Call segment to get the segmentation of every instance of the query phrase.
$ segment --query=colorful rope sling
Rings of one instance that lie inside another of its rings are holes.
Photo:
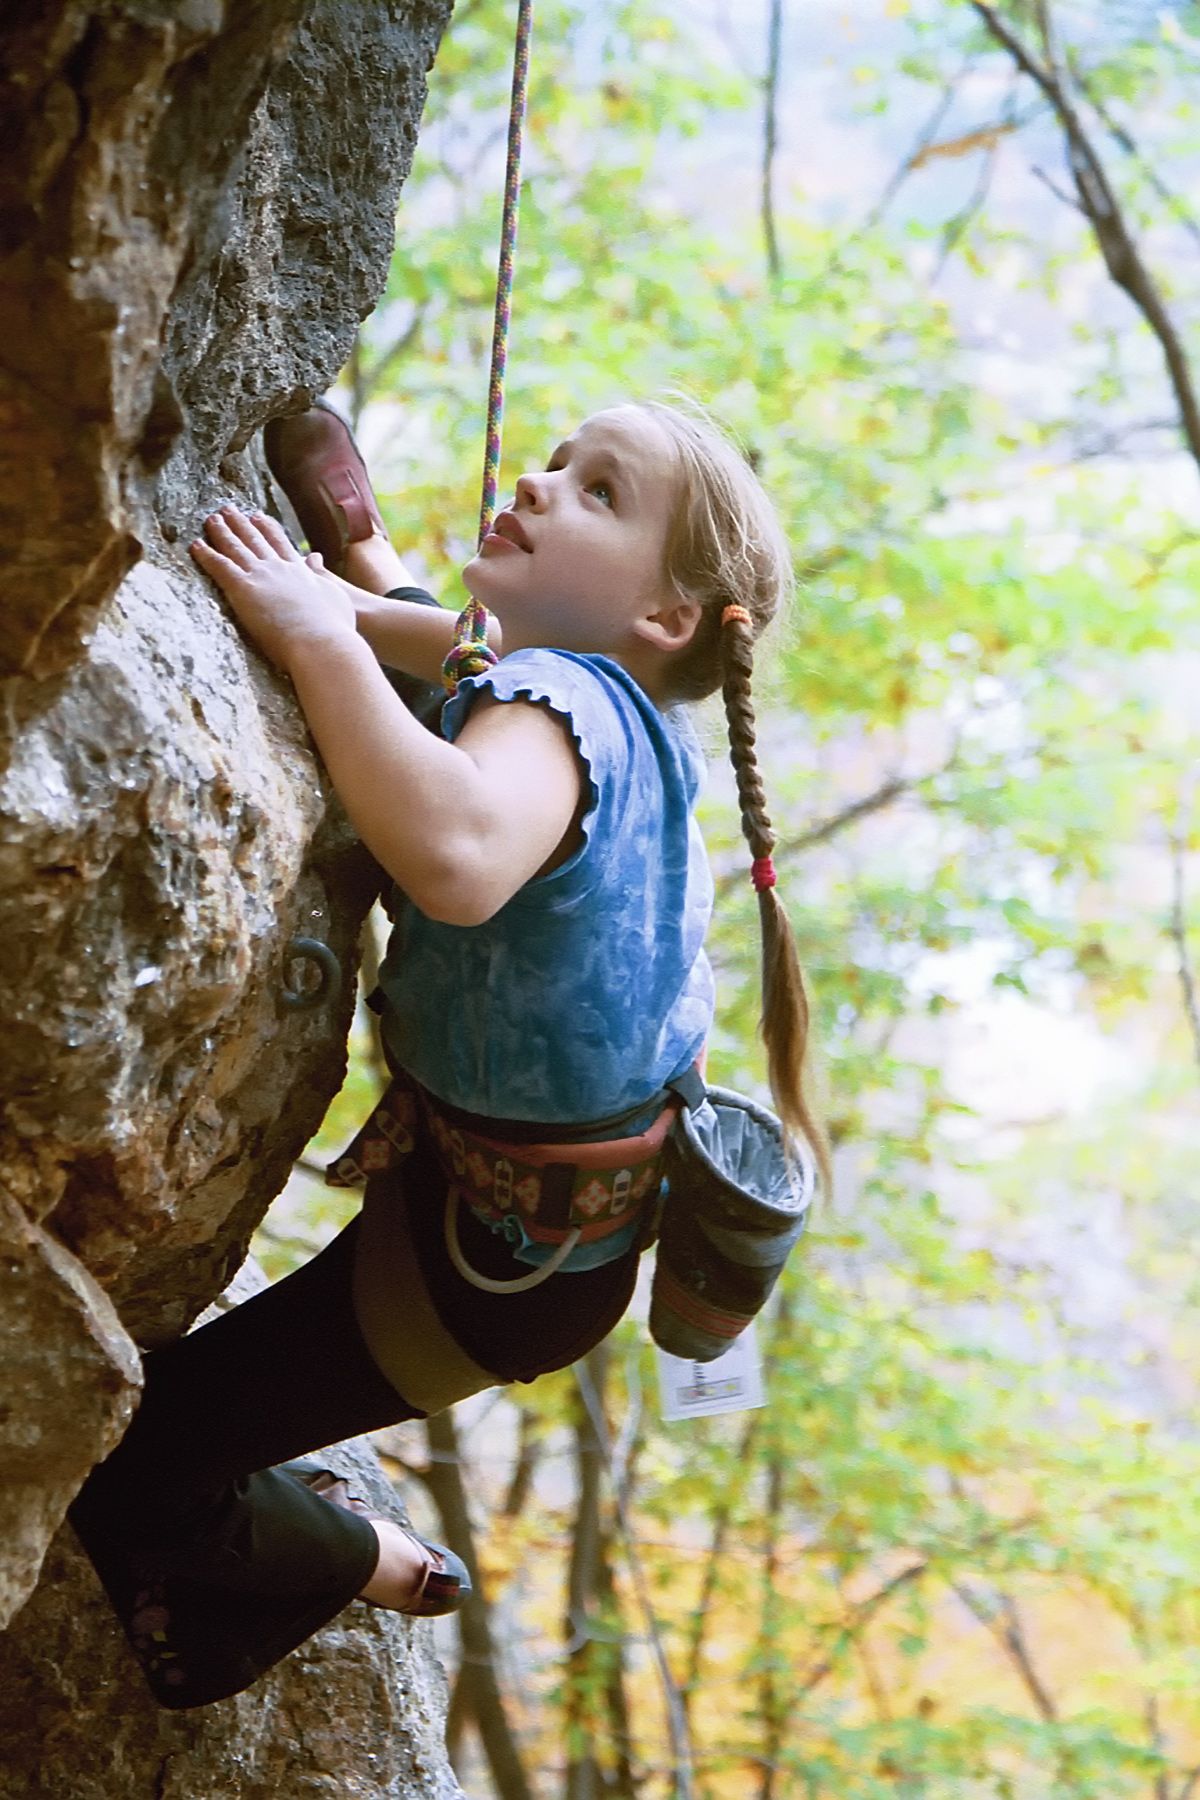
[[[527,91],[533,0],[519,0],[509,121],[505,188],[494,319],[482,492],[478,542],[480,547],[490,530],[495,511],[501,451],[505,375],[519,209],[521,152]],[[473,597],[460,615],[455,628],[454,643],[443,664],[443,685],[453,695],[461,678],[481,673],[498,660],[487,644],[488,613]]]

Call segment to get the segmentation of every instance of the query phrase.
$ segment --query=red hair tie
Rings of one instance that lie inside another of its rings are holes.
[[[751,865],[751,878],[756,892],[761,892],[776,885],[777,881],[776,871],[771,856],[768,855],[754,860]]]
[[[751,614],[744,606],[735,603],[726,605],[721,616],[722,627],[734,621],[744,624],[748,627],[752,627],[753,621]]]

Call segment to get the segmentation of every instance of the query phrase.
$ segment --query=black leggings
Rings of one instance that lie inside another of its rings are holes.
[[[124,1440],[85,1485],[69,1512],[157,1698],[170,1707],[199,1705],[238,1692],[342,1609],[365,1586],[376,1566],[379,1542],[369,1522],[314,1495],[280,1464],[344,1439],[422,1415],[386,1380],[367,1351],[351,1300],[357,1218],[311,1263],[202,1328],[147,1357],[145,1394]],[[426,1145],[420,1145],[390,1201],[409,1208],[410,1229],[435,1308],[458,1342],[499,1380],[524,1379],[571,1362],[607,1334],[626,1309],[636,1275],[636,1252],[593,1272],[560,1274],[520,1297],[482,1294],[455,1272],[445,1253],[440,1227],[446,1185]],[[463,1245],[475,1266],[502,1279],[522,1271],[504,1246],[466,1213],[461,1223]]]
[[[146,1357],[144,1396],[125,1439],[87,1481],[69,1515],[99,1574],[157,1699],[171,1707],[199,1705],[237,1692],[342,1609],[371,1577],[379,1545],[370,1522],[320,1499],[285,1471],[268,1467],[337,1440],[413,1415],[380,1374],[362,1344],[349,1299],[355,1230],[353,1223],[332,1245],[293,1275],[183,1339]]]

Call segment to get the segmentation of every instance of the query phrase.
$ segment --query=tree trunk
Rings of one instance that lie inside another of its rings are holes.
[[[562,1800],[601,1800],[603,1786],[595,1742],[599,1705],[608,1681],[593,1633],[602,1595],[602,1567],[606,1551],[602,1501],[602,1453],[595,1426],[581,1398],[577,1398],[575,1421],[577,1496],[569,1565],[565,1632],[567,1645],[564,1712],[568,1752]],[[609,1360],[608,1347],[603,1343],[588,1354],[586,1363],[598,1404],[603,1407]]]
[[[424,1479],[438,1511],[446,1539],[468,1565],[474,1591],[458,1615],[461,1638],[462,1662],[457,1694],[459,1717],[471,1716],[477,1727],[499,1800],[534,1800],[497,1678],[495,1646],[488,1603],[481,1584],[466,1490],[463,1482],[458,1437],[452,1409],[428,1419],[426,1426],[430,1457]]]

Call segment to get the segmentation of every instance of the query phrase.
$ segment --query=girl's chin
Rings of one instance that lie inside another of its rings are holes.
[[[502,587],[502,583],[498,583],[493,579],[495,564],[493,558],[478,552],[462,568],[462,578],[465,586],[470,594],[490,606],[490,593],[495,589]]]

